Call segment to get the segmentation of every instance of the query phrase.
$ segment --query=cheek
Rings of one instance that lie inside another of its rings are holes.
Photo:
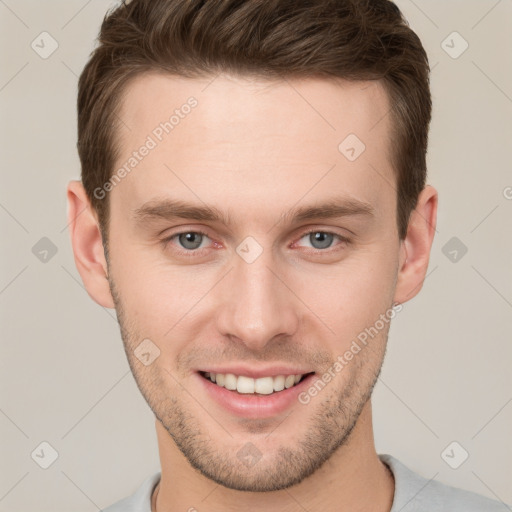
[[[168,323],[168,319],[162,313],[175,310],[180,292],[176,293],[176,280],[168,269],[160,268],[149,256],[151,251],[145,251],[135,246],[122,244],[118,244],[110,247],[111,263],[111,274],[116,286],[116,290],[122,303],[125,316],[137,329],[141,335],[149,337],[161,334],[163,324]],[[147,332],[149,328],[151,332]]]
[[[183,286],[182,279],[173,272],[163,269],[159,271],[153,268],[142,268],[126,277],[123,299],[127,309],[136,323],[156,337],[162,337],[169,333],[175,323],[189,310],[192,305],[193,294]]]
[[[124,307],[126,317],[140,336],[150,338],[161,347],[172,347],[172,353],[179,352],[190,334],[191,321],[201,310],[201,299],[205,297],[218,279],[217,272],[211,268],[200,270],[192,265],[172,265],[155,249],[150,250],[133,247],[125,252],[126,256],[114,270],[116,286]]]
[[[155,247],[149,248],[132,245],[124,247],[120,244],[112,249],[113,273],[127,316],[143,336],[167,342],[177,333],[185,329],[189,331],[200,327],[191,323],[191,319],[201,317],[203,327],[208,319],[201,315],[215,312],[215,306],[211,301],[222,287],[215,286],[230,265],[175,265],[165,259],[165,254]],[[296,266],[291,265],[280,274],[307,306],[299,306],[310,319],[310,325],[317,325],[319,316],[334,332],[337,340],[350,340],[366,327],[373,324],[391,305],[394,289],[396,251],[384,242],[373,241],[372,243],[354,250],[342,260],[332,264],[316,265],[309,263]],[[297,303],[296,297],[290,291],[290,302]],[[204,300],[210,294],[210,300]]]
[[[321,274],[302,277],[303,286],[301,296],[309,298],[306,302],[313,312],[323,319],[328,326],[333,330],[336,343],[347,344],[366,328],[374,324],[377,319],[391,307],[394,294],[394,284],[396,276],[393,253],[384,251],[381,246],[379,249],[366,249],[325,271]]]

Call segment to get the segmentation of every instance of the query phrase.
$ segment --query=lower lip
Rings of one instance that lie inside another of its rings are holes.
[[[209,396],[225,409],[233,414],[253,419],[270,418],[279,414],[285,411],[291,406],[298,403],[298,395],[310,386],[315,376],[314,372],[305,377],[297,384],[287,389],[267,395],[241,394],[236,391],[231,391],[212,382],[197,372],[197,377]]]

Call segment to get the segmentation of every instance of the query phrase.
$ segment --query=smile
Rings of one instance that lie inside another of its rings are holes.
[[[237,376],[231,373],[226,374],[209,372],[201,372],[202,376],[218,386],[231,391],[235,391],[241,394],[251,394],[270,395],[290,388],[298,384],[307,374],[282,375],[253,378],[242,375]]]

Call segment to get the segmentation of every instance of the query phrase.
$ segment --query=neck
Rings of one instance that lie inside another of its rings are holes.
[[[390,512],[394,494],[394,481],[391,471],[379,459],[374,446],[371,409],[371,402],[368,400],[346,444],[339,448],[328,461],[309,477],[298,484],[283,490],[264,493],[238,491],[221,486],[202,475],[190,465],[159,421],[156,419],[156,425],[161,465],[161,478],[159,486],[153,495],[154,505],[152,509],[158,512],[169,512],[207,508],[212,512],[233,512],[241,509],[253,512],[295,512],[312,511],[333,512],[341,510],[355,510],[362,512]]]

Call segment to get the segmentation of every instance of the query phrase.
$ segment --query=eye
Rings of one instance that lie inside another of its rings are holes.
[[[196,249],[200,247],[204,237],[207,236],[203,233],[195,232],[186,232],[177,235],[179,243],[185,248],[191,250]]]
[[[306,239],[311,245],[314,249],[322,251],[331,248],[334,240],[338,239],[342,242],[348,243],[349,241],[347,238],[335,233],[326,231],[318,230],[312,230],[302,235],[302,237],[298,240]]]
[[[173,250],[178,254],[184,256],[197,256],[207,249],[209,238],[206,232],[189,230],[176,233],[161,241],[165,247],[171,245]],[[299,241],[305,239],[316,252],[331,252],[337,250],[335,242],[336,238],[341,242],[336,245],[341,246],[350,243],[349,239],[336,233],[322,230],[312,230],[305,233],[300,237]],[[220,247],[218,243],[214,243],[215,247]],[[294,245],[299,244],[296,241]]]
[[[177,233],[163,240],[164,245],[171,244],[175,246],[178,253],[186,254],[187,253],[202,252],[197,249],[204,249],[203,243],[205,238],[210,239],[206,233],[199,231],[185,231],[183,232]],[[176,239],[176,243],[172,242]]]

